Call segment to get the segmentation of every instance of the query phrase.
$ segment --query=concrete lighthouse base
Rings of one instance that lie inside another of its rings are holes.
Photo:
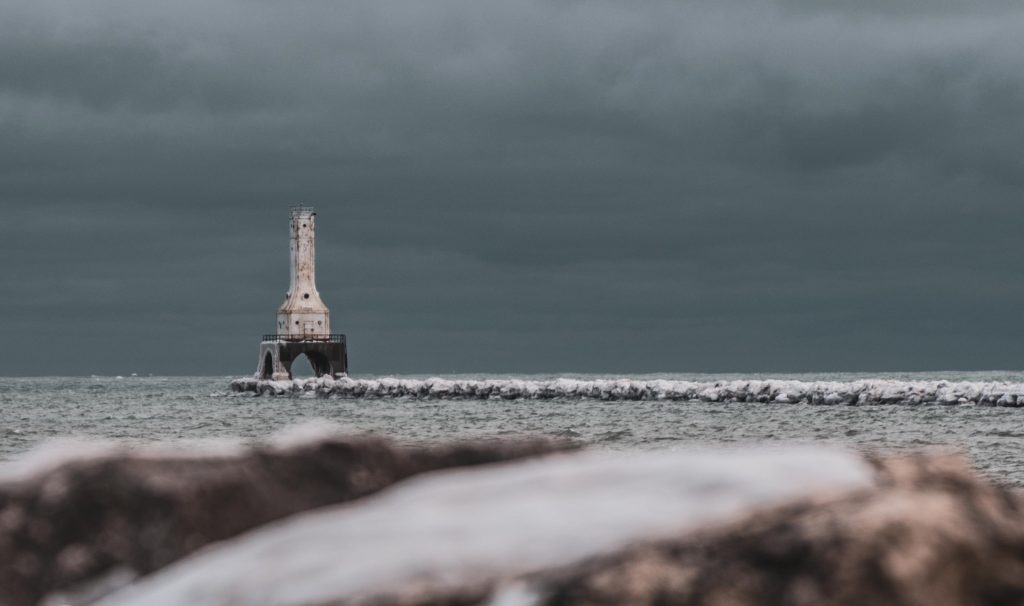
[[[284,336],[265,335],[260,347],[259,365],[256,375],[258,379],[287,380],[292,378],[291,369],[293,363],[300,355],[306,355],[312,367],[316,377],[327,376],[334,377],[348,373],[347,347],[344,335],[328,335],[299,340],[290,340]]]

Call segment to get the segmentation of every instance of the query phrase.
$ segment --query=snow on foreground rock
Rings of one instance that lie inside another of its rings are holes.
[[[149,574],[213,542],[222,541],[269,522],[310,509],[359,499],[419,473],[445,468],[478,465],[547,454],[571,448],[569,444],[547,440],[456,442],[426,446],[403,446],[375,436],[346,436],[326,427],[305,426],[258,444],[216,443],[203,445],[153,444],[131,448],[117,443],[50,443],[16,461],[0,464],[0,606],[29,606],[42,602],[57,605],[86,603],[142,575]]]
[[[621,401],[663,400],[676,401],[790,403],[846,405],[897,404],[969,404],[1012,407],[1024,406],[1024,383],[996,381],[970,381],[871,379],[852,381],[804,381],[775,379],[749,380],[699,381],[659,379],[501,379],[389,378],[367,379],[321,377],[278,381],[244,378],[231,381],[232,392],[262,395],[284,395],[308,393],[351,398],[379,398],[406,397],[430,399],[504,399],[508,400],[587,399]]]
[[[415,478],[357,502],[306,513],[251,532],[225,544],[190,557],[103,600],[105,606],[229,605],[234,604],[285,606],[370,600],[413,585],[420,591],[441,591],[561,566],[639,541],[724,522],[741,513],[813,494],[833,493],[871,486],[875,478],[871,466],[857,454],[817,446],[781,449],[697,450],[622,455],[588,452],[469,470],[436,472]]]

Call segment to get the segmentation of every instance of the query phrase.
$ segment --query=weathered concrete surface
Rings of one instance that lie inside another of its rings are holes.
[[[313,208],[298,206],[290,210],[290,281],[285,300],[279,308],[277,316],[277,333],[299,338],[331,334],[329,310],[321,299],[316,287],[315,272],[315,233],[316,213]]]
[[[483,464],[548,453],[570,447],[566,444],[543,441],[468,443],[426,448],[399,447],[385,440],[369,437],[326,437],[286,446],[267,445],[228,453],[176,453],[114,449],[77,460],[71,459],[46,469],[13,477],[0,475],[0,606],[28,606],[54,590],[78,586],[114,571],[124,580],[154,571],[211,542],[226,539],[251,528],[300,511],[364,497],[411,475],[442,468]]]

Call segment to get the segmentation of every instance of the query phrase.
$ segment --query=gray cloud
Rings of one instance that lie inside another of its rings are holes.
[[[179,2],[158,6],[119,1],[26,0],[5,4],[0,24],[0,252],[6,261],[0,306],[6,340],[15,346],[0,373],[242,373],[255,364],[255,338],[269,328],[287,277],[286,206],[299,200],[320,207],[320,285],[339,329],[349,333],[356,372],[797,370],[1019,367],[1023,362],[1019,329],[1022,144],[1024,140],[1024,8],[1008,0],[973,2],[738,0],[672,2],[401,0],[339,3]],[[68,367],[52,368],[52,345],[74,352]]]

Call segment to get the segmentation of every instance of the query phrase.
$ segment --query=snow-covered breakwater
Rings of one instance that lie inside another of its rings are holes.
[[[1017,382],[874,379],[850,381],[806,381],[777,379],[710,381],[617,378],[613,379],[515,379],[377,378],[371,379],[322,377],[281,381],[260,380],[252,378],[235,379],[230,385],[233,392],[261,395],[285,395],[309,393],[350,398],[493,399],[516,400],[587,399],[613,401],[665,400],[670,401],[789,403],[844,405],[901,404],[925,404],[1005,406],[1009,407],[1024,406],[1024,383]]]

